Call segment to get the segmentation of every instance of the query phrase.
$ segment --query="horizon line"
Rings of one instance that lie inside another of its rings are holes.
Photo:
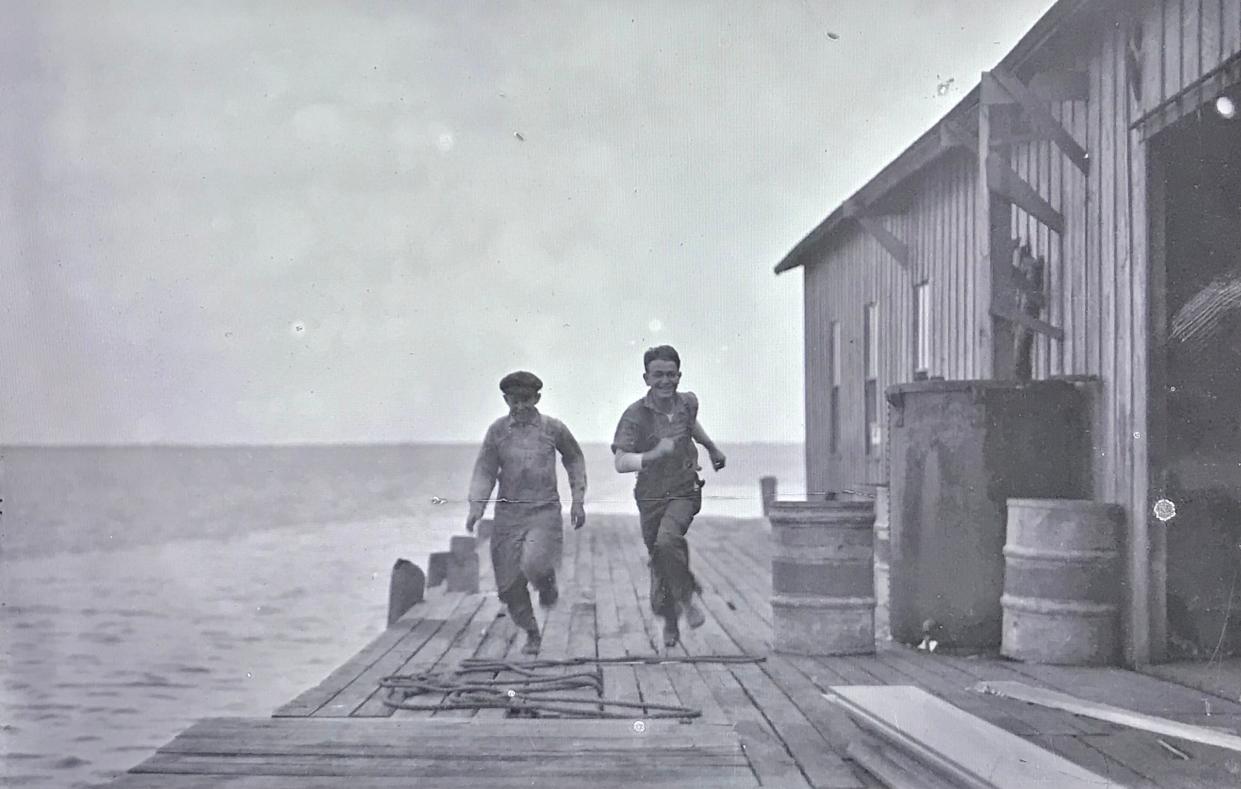
[[[7,449],[235,449],[258,448],[342,448],[432,446],[454,447],[459,446],[478,446],[481,442],[477,440],[438,440],[391,441],[358,441],[324,442],[308,441],[282,442],[229,442],[211,443],[189,442],[120,442],[114,443],[92,442],[75,443],[43,442],[0,442],[0,450]],[[739,445],[803,446],[805,441],[744,440],[719,439],[720,443]],[[580,441],[583,446],[609,446],[608,441]]]

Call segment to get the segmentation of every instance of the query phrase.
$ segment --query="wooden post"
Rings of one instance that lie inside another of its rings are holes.
[[[479,561],[477,553],[477,541],[475,537],[458,535],[450,537],[450,545],[446,591],[453,592],[477,593],[479,589]]]
[[[424,599],[426,579],[421,569],[407,559],[399,558],[395,563],[391,574],[387,623],[390,628],[395,623],[411,608]]]
[[[760,484],[762,507],[762,512],[765,518],[768,514],[770,509],[771,503],[775,501],[777,496],[777,478],[772,476],[765,476],[760,478]]]
[[[1015,368],[1013,327],[1009,321],[993,315],[997,296],[1006,293],[1008,269],[1011,265],[1012,243],[1012,205],[1005,196],[992,191],[987,158],[994,157],[1007,165],[1010,156],[1007,147],[993,148],[993,140],[1004,138],[1009,130],[1012,109],[1004,103],[1006,97],[989,72],[983,72],[978,127],[978,172],[979,184],[976,211],[977,245],[980,261],[975,313],[980,334],[981,367],[979,376],[986,379],[1005,379],[1013,377]]]
[[[434,552],[429,555],[428,564],[427,579],[426,584],[428,588],[432,588],[444,583],[448,576],[451,556],[449,552]]]
[[[1162,497],[1168,486],[1168,372],[1167,341],[1166,178],[1164,161],[1156,149],[1131,132],[1131,152],[1135,198],[1140,184],[1145,183],[1147,226],[1132,228],[1133,239],[1146,247],[1144,256],[1139,248],[1132,251],[1135,265],[1146,264],[1145,291],[1135,291],[1135,296],[1146,296],[1147,336],[1133,338],[1145,346],[1148,374],[1145,391],[1135,392],[1146,405],[1146,451],[1143,465],[1140,440],[1135,447],[1135,473],[1147,475],[1144,494],[1132,497],[1132,518],[1128,526],[1126,568],[1129,581],[1125,647],[1127,664],[1161,663],[1167,656],[1167,525],[1152,516],[1153,501]],[[1142,283],[1143,278],[1135,277],[1135,282]]]

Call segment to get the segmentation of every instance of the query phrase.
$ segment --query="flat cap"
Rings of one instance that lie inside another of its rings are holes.
[[[517,371],[504,376],[501,380],[499,386],[502,392],[508,394],[518,390],[522,390],[537,393],[543,387],[543,383],[535,374],[525,371]]]

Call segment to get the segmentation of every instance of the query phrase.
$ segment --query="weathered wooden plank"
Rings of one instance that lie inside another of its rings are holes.
[[[1234,752],[1163,737],[1165,742],[1191,757],[1187,759],[1178,758],[1162,747],[1157,736],[1145,732],[1123,731],[1112,735],[1083,738],[1094,749],[1102,753],[1112,762],[1119,762],[1149,781],[1146,785],[1184,789],[1216,789],[1220,787],[1237,786],[1241,781],[1241,761]]]
[[[1201,57],[1202,40],[1201,19],[1201,0],[1181,0],[1181,75],[1182,85],[1188,85],[1198,79],[1203,73]]]
[[[1066,758],[1105,778],[1133,789],[1152,789],[1155,785],[1143,775],[1131,769],[1123,762],[1093,747],[1090,743],[1107,739],[1106,735],[1100,736],[1056,734],[1045,734],[1027,738],[1034,744]]]
[[[415,606],[358,653],[332,672],[319,685],[306,691],[274,712],[275,717],[296,717],[312,715],[322,708],[381,660],[394,652],[398,654],[419,649],[442,625],[445,617],[450,616],[463,599],[462,593],[431,594],[423,603]]]
[[[961,710],[925,691],[912,686],[866,687],[837,686],[831,689],[864,728],[872,728],[886,738],[897,738],[903,747],[917,748],[920,759],[932,753],[943,763],[958,767],[960,777],[969,781],[970,786],[1046,786],[1047,776],[1054,775],[1057,787],[1081,787],[1120,786],[1064,758],[1051,753]]]
[[[976,689],[984,693],[1001,695],[1011,698],[1066,711],[1154,733],[1232,750],[1241,754],[1241,736],[1143,713],[1109,704],[1085,700],[1069,694],[1031,686],[1016,682],[981,682]]]
[[[518,629],[509,622],[505,611],[493,619],[486,631],[486,635],[475,655],[478,659],[493,660],[503,660],[509,657],[511,648],[514,660],[518,657],[521,644],[518,640]],[[501,709],[483,709],[466,715],[466,717],[489,720],[497,720],[506,717],[506,711]],[[497,674],[485,675],[493,679]],[[524,633],[520,636],[524,641]]]
[[[1241,0],[1223,0],[1221,14],[1222,37],[1221,60],[1234,56],[1241,51]]]
[[[378,682],[385,677],[396,674],[410,674],[433,668],[469,626],[483,602],[479,595],[466,595],[448,620],[419,648],[412,653],[391,651],[373,665],[330,703],[319,710],[315,715],[330,717],[349,716],[372,717],[387,717],[394,711],[381,701],[387,693],[379,688]]]
[[[1201,31],[1199,53],[1199,74],[1206,73],[1220,64],[1224,60],[1221,56],[1223,43],[1222,18],[1222,10],[1223,0],[1201,0],[1200,19],[1200,27]]]
[[[711,691],[697,667],[687,665],[667,664],[662,667],[674,689],[684,705],[702,711],[702,721],[709,723],[731,721]],[[637,540],[629,540],[616,547],[616,554],[625,558],[631,571],[640,572],[646,555],[644,546]],[[687,626],[682,626],[682,642],[667,653],[674,656],[689,655],[686,645],[687,641],[702,647],[702,643],[694,639],[696,632]],[[660,636],[656,622],[650,618],[643,618],[647,625],[647,635],[653,640]],[[650,601],[643,597],[644,606]]]
[[[128,774],[107,785],[119,789],[245,789],[357,789],[358,783],[356,776],[266,776],[242,775],[234,776],[206,775]],[[522,774],[503,776],[436,776],[435,787],[445,789],[529,789],[531,779]],[[748,789],[759,786],[752,774],[730,772],[726,775],[718,774],[703,777],[721,789]],[[668,776],[646,777],[641,786],[653,789],[682,789],[687,786],[704,786],[674,773]],[[583,776],[539,776],[538,786],[547,789],[581,789]],[[368,776],[365,784],[368,789],[407,789],[412,785],[409,777]],[[633,786],[626,775],[603,776],[590,776],[590,789],[620,789]]]
[[[648,748],[730,747],[734,740],[729,726],[704,724],[687,726],[677,721],[654,719],[647,721],[639,731],[627,721],[603,719],[523,719],[498,721],[416,718],[317,718],[295,719],[256,718],[208,718],[195,723],[176,739],[211,738],[266,738],[272,740],[390,743],[397,744],[413,741],[459,741],[465,739],[516,739],[522,741],[560,740],[591,741],[581,746],[589,748],[615,744],[618,739],[647,743]]]
[[[647,629],[650,608],[648,580],[640,575],[641,571],[636,569],[632,573],[629,564],[622,560],[614,564],[614,577],[618,584],[617,597],[622,626],[622,638],[631,655],[657,655],[662,649],[662,642],[651,636]],[[665,705],[679,705],[680,701],[672,684],[664,670],[658,666],[639,666],[635,670],[644,702]]]
[[[1086,321],[1083,327],[1086,349],[1084,372],[1101,372],[1102,325],[1101,320],[1102,290],[1106,285],[1100,281],[1101,211],[1101,178],[1086,178],[1086,211],[1084,229],[1088,246],[1082,259],[1087,278],[1083,303],[1086,308]],[[1100,128],[1103,105],[1102,99],[1103,71],[1099,44],[1097,39],[1090,42],[1087,62],[1093,100],[1088,103],[1085,124],[1085,145],[1089,150],[1101,150]],[[1108,459],[1105,448],[1101,447],[1102,455],[1098,468],[1100,485],[1098,492],[1101,496],[1106,483]]]
[[[502,626],[502,621],[497,618],[504,606],[495,595],[487,595],[471,623],[464,631],[462,636],[444,655],[441,661],[444,671],[451,671],[458,667],[462,660],[474,657],[486,637],[491,630]],[[419,716],[451,717],[467,718],[472,716],[473,710],[449,710],[431,713],[415,711],[396,710],[392,717]],[[433,703],[437,698],[429,696],[423,699],[428,703]],[[449,698],[446,693],[437,700],[442,703]]]
[[[1229,658],[1208,663],[1190,662],[1155,664],[1143,666],[1141,672],[1167,682],[1171,682],[1233,702],[1241,701],[1241,658]],[[1207,706],[1214,703],[1214,699],[1204,699]]]
[[[384,776],[403,776],[424,780],[447,776],[523,774],[531,781],[545,775],[572,776],[582,781],[583,786],[599,777],[608,778],[624,774],[635,784],[645,783],[645,778],[678,775],[685,781],[711,782],[716,775],[725,778],[750,770],[743,756],[725,758],[708,755],[661,753],[657,757],[644,753],[622,756],[612,755],[605,759],[590,753],[562,754],[554,758],[520,759],[492,756],[484,760],[477,759],[389,758],[290,755],[234,756],[226,757],[179,754],[157,755],[135,768],[134,772],[184,774],[245,775],[350,776],[361,778]]]
[[[979,658],[961,658],[944,655],[933,655],[903,647],[896,647],[884,653],[884,657],[900,665],[921,668],[933,675],[944,677],[954,688],[953,697],[963,692],[974,696],[972,689],[980,681],[1001,680],[1032,681],[1028,676],[1010,669],[1007,661]],[[1013,727],[1009,730],[1022,735],[1036,733],[1046,735],[1093,735],[1110,733],[1116,729],[1110,724],[1021,704],[1006,699],[988,698],[987,702],[997,710],[1032,727],[1036,732],[1026,732]],[[940,692],[933,681],[927,680],[926,688],[935,692]]]
[[[736,722],[735,727],[750,758],[754,771],[764,785],[807,786],[806,779],[795,760],[771,726],[764,713],[757,705],[728,666],[703,664],[698,667],[700,676],[722,709]],[[718,623],[718,598],[704,594],[703,602],[707,609],[707,620],[704,626],[690,635],[696,647],[710,654],[738,654],[737,646]],[[644,549],[631,545],[616,547],[629,563],[640,562],[645,554]],[[700,560],[704,558],[705,550],[695,551],[695,556]]]
[[[1014,671],[1034,680],[1034,684],[1077,696],[1083,699],[1120,706],[1149,714],[1182,713],[1205,713],[1208,702],[1212,712],[1220,714],[1241,714],[1241,704],[1205,694],[1199,691],[1138,673],[1116,668],[1063,667],[1012,662]]]
[[[1176,95],[1183,88],[1181,47],[1182,39],[1182,24],[1180,2],[1161,2],[1164,10],[1162,31],[1163,73],[1160,100],[1164,100]]]
[[[909,685],[913,684],[923,688],[958,707],[1014,734],[1026,737],[1037,734],[1047,727],[1053,733],[1078,734],[1080,730],[1056,720],[1054,716],[1047,716],[1048,721],[1035,721],[1021,715],[1030,708],[1022,709],[1021,705],[1005,704],[1003,699],[980,699],[978,695],[970,691],[971,684],[956,678],[950,679],[921,665],[929,661],[918,661],[907,659],[895,650],[887,650],[877,655],[874,662],[888,667],[898,675],[887,684]]]
[[[618,612],[616,591],[619,585],[613,565],[613,558],[608,550],[612,542],[611,530],[593,534],[593,549],[596,553],[596,576],[600,581],[597,590],[597,612],[599,633],[597,650],[600,657],[618,657],[630,655],[624,644]],[[634,666],[604,665],[603,670],[604,695],[614,699],[633,702],[642,700]]]
[[[527,738],[519,737],[493,738],[484,743],[469,738],[469,733],[463,731],[461,740],[418,740],[400,744],[346,743],[337,740],[279,744],[257,743],[244,739],[186,738],[159,750],[164,754],[182,754],[244,756],[307,756],[406,759],[483,759],[498,758],[514,760],[556,758],[563,754],[580,754],[587,745],[590,753],[600,758],[625,757],[653,752],[647,743],[620,741],[616,744],[595,745],[592,741],[573,738]],[[661,747],[658,751],[661,757],[682,755],[705,759],[718,757],[719,763],[738,764],[745,758],[739,747],[711,747],[694,744],[677,748]],[[512,721],[513,729],[520,729],[521,722]]]
[[[765,717],[780,740],[792,755],[808,780],[815,786],[850,787],[861,786],[853,772],[831,748],[831,742],[807,717],[768,673],[778,671],[774,665],[737,664],[731,667],[730,671]],[[717,597],[704,597],[704,603],[730,639],[748,654],[764,654],[768,651],[766,643],[759,634],[770,627],[745,609],[738,609],[736,618],[724,616],[727,609]],[[707,552],[703,564],[705,573],[715,572],[710,560],[719,557],[713,552]],[[703,635],[722,647],[724,641],[709,631]],[[819,719],[825,723],[831,714],[824,712]],[[730,619],[736,624],[731,627],[724,619]]]

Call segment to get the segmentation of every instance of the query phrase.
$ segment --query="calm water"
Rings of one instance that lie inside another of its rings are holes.
[[[93,785],[137,764],[195,719],[212,715],[264,715],[318,681],[383,629],[389,570],[399,555],[425,566],[427,552],[443,549],[465,515],[464,495],[476,448],[459,446],[0,449],[0,755],[0,785],[53,787]],[[729,468],[718,476],[709,472],[703,513],[748,516],[758,513],[757,477],[778,475],[783,493],[804,490],[800,445],[729,445]],[[588,511],[631,512],[631,477],[614,474],[605,446],[588,446]]]

